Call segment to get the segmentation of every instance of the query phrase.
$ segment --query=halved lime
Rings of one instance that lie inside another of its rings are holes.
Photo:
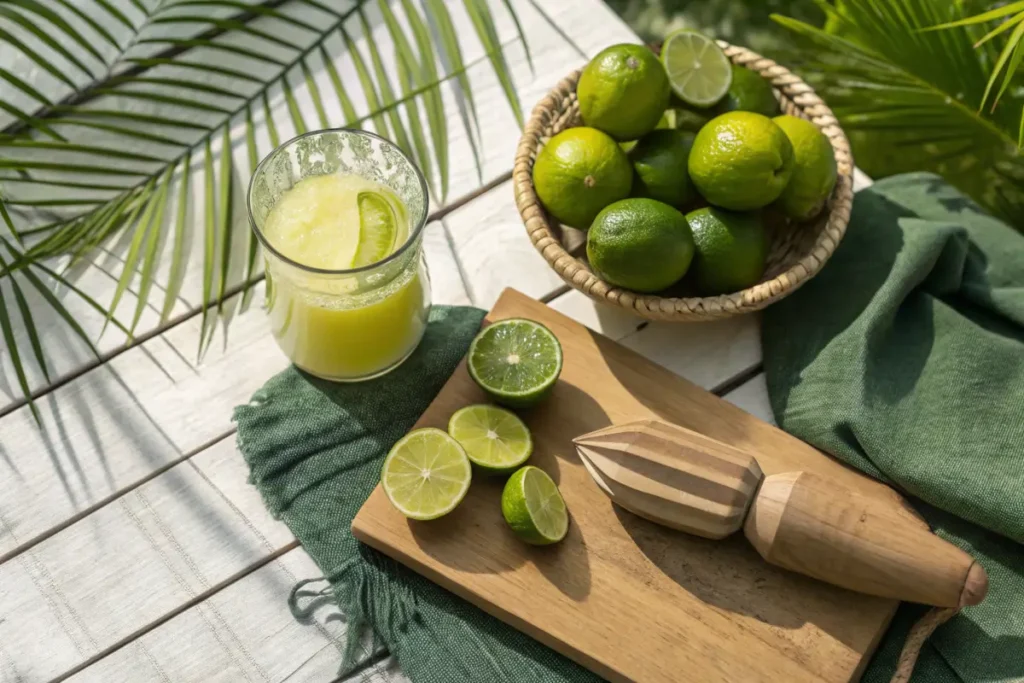
[[[547,545],[555,543],[563,539],[568,531],[568,513],[563,499],[556,485],[549,475],[539,468],[532,466],[525,466],[514,473],[506,483],[502,496],[502,511],[506,522],[519,538],[528,543],[536,545]]]
[[[683,29],[670,35],[664,41],[661,52],[661,61],[668,75],[671,87],[678,97],[691,106],[707,108],[717,104],[727,93],[732,82],[733,74],[730,61],[721,48],[710,38],[695,31]]]
[[[471,462],[488,473],[508,473],[523,465],[532,453],[533,445],[529,429],[516,415],[507,410],[495,406],[482,404],[462,408],[451,416],[448,427],[449,434],[463,446]]]
[[[381,483],[386,494],[394,506],[405,516],[417,520],[429,520],[438,518],[450,512],[462,501],[471,484],[471,469],[470,462],[462,446],[445,432],[434,428],[426,428],[412,431],[396,443],[385,459],[381,475]]]
[[[562,349],[556,337],[547,327],[534,321],[520,318],[498,321],[483,329],[472,342],[468,354],[467,364],[471,377],[497,402],[510,407],[529,407],[540,401],[554,386],[562,367]]]
[[[353,263],[353,267],[359,267],[376,263],[390,254],[394,247],[398,230],[396,213],[387,198],[376,192],[367,191],[358,193],[357,202],[360,219],[359,241]]]

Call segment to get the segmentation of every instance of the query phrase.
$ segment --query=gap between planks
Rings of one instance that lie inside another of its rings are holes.
[[[188,610],[204,602],[209,598],[243,578],[294,550],[300,545],[296,539],[261,558],[257,561],[202,592],[116,642],[51,680],[51,683],[59,683],[82,671]]]

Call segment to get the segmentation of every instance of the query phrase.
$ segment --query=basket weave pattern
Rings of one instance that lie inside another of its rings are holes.
[[[774,86],[784,113],[808,119],[821,129],[832,145],[838,168],[838,181],[825,210],[813,221],[770,230],[767,266],[761,282],[742,291],[714,297],[667,297],[639,294],[605,283],[574,253],[583,251],[577,246],[571,254],[565,243],[579,244],[580,232],[562,226],[546,213],[533,188],[532,171],[537,154],[549,138],[570,127],[581,125],[576,92],[579,69],[565,78],[537,104],[527,122],[516,152],[513,179],[516,202],[531,241],[544,258],[565,282],[595,300],[622,307],[650,320],[698,321],[722,318],[758,310],[788,295],[817,273],[835,250],[848,225],[852,205],[854,164],[848,140],[833,113],[808,85],[784,67],[749,50],[718,41],[731,61],[755,71]]]

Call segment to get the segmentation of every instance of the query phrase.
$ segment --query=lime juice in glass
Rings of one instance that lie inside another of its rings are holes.
[[[265,250],[266,302],[273,335],[284,352],[298,367],[321,378],[336,381],[357,381],[378,376],[398,366],[415,349],[425,331],[430,299],[429,277],[422,254],[422,233],[426,222],[427,200],[425,180],[410,160],[393,144],[373,134],[352,130],[325,130],[297,137],[272,152],[257,168],[250,183],[248,201],[251,226]]]

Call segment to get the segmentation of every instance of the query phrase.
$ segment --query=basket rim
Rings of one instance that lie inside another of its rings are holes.
[[[750,50],[718,40],[718,44],[734,64],[749,68],[768,80],[777,91],[825,134],[834,152],[838,173],[836,186],[828,201],[828,209],[817,220],[824,221],[813,244],[801,258],[775,277],[738,292],[711,297],[665,297],[635,292],[611,285],[598,277],[585,263],[568,252],[554,232],[557,222],[548,215],[536,194],[532,180],[533,161],[543,142],[542,130],[574,107],[576,84],[582,69],[576,69],[563,79],[536,104],[527,120],[516,151],[513,173],[513,187],[517,206],[531,241],[547,262],[566,283],[593,299],[625,308],[642,317],[654,320],[698,321],[716,319],[760,310],[790,294],[819,272],[835,250],[847,230],[852,207],[854,163],[848,139],[833,112],[808,84],[785,67]]]

